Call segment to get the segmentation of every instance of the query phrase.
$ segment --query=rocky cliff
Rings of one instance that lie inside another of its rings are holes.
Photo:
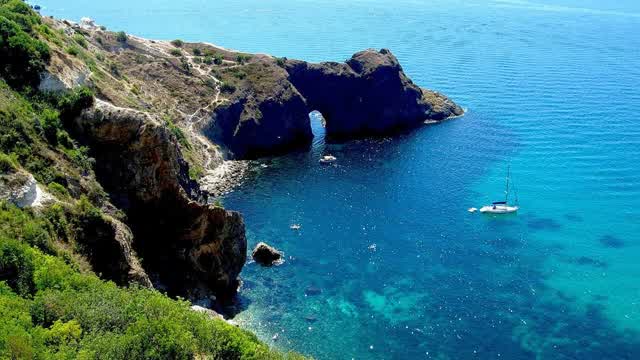
[[[113,202],[127,213],[128,222],[135,235],[134,247],[139,255],[145,259],[144,265],[169,292],[180,295],[187,294],[198,296],[213,291],[218,297],[232,295],[237,287],[237,278],[246,258],[246,242],[242,217],[237,213],[198,201],[201,197],[197,184],[188,178],[187,167],[173,134],[149,114],[130,109],[119,108],[99,100],[93,107],[84,111],[74,122],[74,131],[85,143],[90,144],[96,158],[96,175],[110,195]]]
[[[98,259],[93,267],[103,268],[115,279],[136,279],[128,270],[140,268],[136,255],[155,285],[164,287],[172,294],[198,297],[212,292],[219,297],[228,297],[234,293],[246,256],[246,242],[242,217],[237,213],[207,203],[207,194],[200,190],[209,178],[219,178],[220,165],[227,159],[244,159],[281,153],[308,145],[312,139],[309,112],[319,110],[325,118],[328,140],[341,140],[365,136],[390,134],[398,130],[416,127],[426,122],[437,122],[463,113],[462,109],[443,95],[418,87],[406,76],[394,55],[388,50],[367,50],[356,54],[344,63],[315,63],[236,52],[205,43],[155,41],[109,31],[92,23],[78,24],[46,18],[45,23],[55,31],[50,32],[51,59],[40,85],[40,91],[58,91],[86,85],[94,90],[97,101],[68,124],[75,136],[90,148],[95,161],[96,177],[109,195],[110,202],[125,212],[126,219],[114,236],[123,266],[109,267]],[[146,283],[146,274],[138,282]]]

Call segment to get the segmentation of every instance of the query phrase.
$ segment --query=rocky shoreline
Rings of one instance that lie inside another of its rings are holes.
[[[88,20],[79,24],[46,18],[47,25],[73,39],[79,39],[76,53],[52,43],[52,57],[40,85],[42,91],[61,91],[87,85],[96,93],[95,103],[70,124],[75,134],[91,151],[96,160],[96,175],[115,206],[127,214],[127,222],[122,224],[131,233],[129,258],[144,257],[146,271],[171,294],[196,298],[213,294],[218,299],[232,299],[238,286],[238,276],[247,258],[244,224],[241,214],[223,209],[215,199],[238,187],[254,171],[251,159],[282,154],[310,145],[312,138],[309,113],[317,109],[326,121],[327,141],[342,141],[364,137],[385,135],[462,115],[464,111],[446,96],[417,86],[407,77],[395,56],[388,50],[366,50],[355,54],[344,63],[311,63],[259,54],[247,54],[204,43],[157,41],[109,31]]]

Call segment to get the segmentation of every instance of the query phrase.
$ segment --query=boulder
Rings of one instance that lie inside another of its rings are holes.
[[[253,259],[258,263],[264,266],[271,266],[278,263],[282,258],[283,254],[279,251],[263,242],[261,242],[253,249],[252,255]]]

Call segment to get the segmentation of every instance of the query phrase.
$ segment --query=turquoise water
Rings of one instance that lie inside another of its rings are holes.
[[[223,200],[226,206],[245,213],[250,246],[263,240],[285,251],[288,260],[280,267],[262,268],[250,262],[242,273],[241,311],[235,320],[275,346],[298,351],[323,359],[488,359],[640,359],[640,115],[640,3],[636,1],[429,1],[419,0],[299,1],[285,0],[217,2],[160,0],[95,2],[43,0],[44,13],[72,19],[89,16],[110,27],[153,38],[209,41],[230,48],[310,60],[343,60],[362,48],[391,48],[417,84],[445,92],[470,111],[465,117],[394,138],[358,141],[339,145],[325,145],[320,125],[313,123],[317,136],[310,151],[260,161],[269,167],[255,166],[250,181]],[[518,215],[495,218],[465,211],[501,197],[506,169],[510,165],[522,208]],[[327,152],[339,158],[335,166],[319,166],[317,159]],[[297,222],[303,227],[297,233],[288,227]]]

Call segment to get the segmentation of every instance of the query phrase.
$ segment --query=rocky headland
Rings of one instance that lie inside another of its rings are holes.
[[[160,287],[172,294],[197,298],[214,295],[219,299],[230,299],[238,287],[238,276],[247,258],[247,245],[243,220],[240,214],[212,204],[209,189],[229,189],[215,185],[229,169],[243,169],[240,165],[230,166],[228,162],[278,154],[309,145],[313,137],[308,113],[317,109],[323,116],[329,141],[339,141],[366,136],[381,136],[462,115],[463,110],[446,96],[418,87],[404,73],[396,57],[388,50],[364,50],[343,63],[311,63],[259,54],[248,54],[229,50],[206,43],[187,43],[180,41],[156,41],[109,31],[90,22],[74,23],[47,18],[43,22],[63,36],[52,35],[50,60],[39,87],[42,92],[58,92],[84,86],[94,89],[94,102],[66,124],[75,137],[88,147],[95,162],[95,177],[109,195],[109,203],[103,206],[122,210],[126,216],[122,221],[114,219],[112,228],[122,266],[109,268],[110,277],[120,282],[135,281],[144,285]],[[104,261],[94,259],[92,263],[104,265]]]

